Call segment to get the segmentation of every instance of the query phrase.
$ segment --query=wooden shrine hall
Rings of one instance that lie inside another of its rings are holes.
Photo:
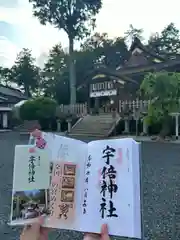
[[[119,100],[131,101],[137,99],[137,92],[144,77],[148,72],[155,72],[164,70],[171,71],[180,71],[180,58],[179,56],[172,59],[168,59],[164,57],[158,55],[149,50],[146,46],[144,46],[138,38],[136,38],[130,48],[131,55],[129,59],[121,66],[120,66],[115,70],[102,66],[99,66],[91,72],[88,75],[83,85],[79,86],[78,90],[81,91],[82,88],[88,88],[89,97],[87,105],[88,107],[88,112],[91,113],[93,109],[97,113],[108,111],[108,109],[113,109],[118,111],[119,107]]]

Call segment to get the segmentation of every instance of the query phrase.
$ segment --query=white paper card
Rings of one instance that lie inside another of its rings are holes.
[[[37,189],[47,189],[49,186],[49,176],[50,160],[49,162],[50,157],[49,150],[45,148],[43,150],[36,148],[34,152],[30,152],[31,145],[17,145],[15,149],[15,158],[14,171],[13,190],[16,191],[32,190]]]

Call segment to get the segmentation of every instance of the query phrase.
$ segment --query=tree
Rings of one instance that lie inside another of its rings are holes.
[[[25,47],[18,55],[14,65],[13,66],[11,70],[11,77],[16,84],[20,87],[22,87],[25,93],[28,97],[31,97],[32,93],[36,91],[37,88],[40,80],[39,68],[35,65],[35,59],[32,57],[31,52],[29,49],[25,49]]]
[[[85,42],[81,45],[82,50],[88,52],[86,51],[91,52],[94,58],[94,60],[93,58],[94,64],[99,63],[114,69],[123,64],[129,57],[129,52],[124,38],[119,38],[121,37],[110,39],[112,38],[109,38],[107,33],[99,34],[101,33],[95,33],[94,35],[89,38],[87,38]]]
[[[7,86],[10,86],[12,82],[11,75],[11,69],[10,69],[6,67],[0,67],[0,79],[1,83]]]
[[[48,128],[51,122],[56,116],[56,111],[57,105],[56,101],[46,97],[41,97],[33,99],[32,99],[25,102],[20,108],[20,116],[22,120],[38,120],[41,125],[42,128]]]
[[[178,30],[174,24],[175,23],[171,23],[165,27],[160,34],[157,33],[151,36],[149,40],[149,47],[155,52],[160,55],[169,56],[173,56],[177,54],[180,54],[180,33],[179,28]]]
[[[144,39],[142,35],[143,33],[143,29],[141,29],[135,28],[131,23],[129,27],[129,28],[125,33],[125,38],[127,41],[132,43],[133,42],[135,38],[137,38],[142,41]]]
[[[81,49],[78,51],[74,51],[74,55],[76,70],[77,82],[77,86],[81,86],[95,67],[96,63],[100,62],[105,65],[114,69],[118,66],[123,64],[126,59],[128,59],[129,53],[126,45],[123,39],[119,38],[110,39],[107,34],[103,34],[95,33],[94,35],[86,39],[86,41],[81,45]],[[41,87],[45,95],[46,96],[55,98],[59,104],[69,104],[69,98],[70,94],[69,90],[68,71],[68,56],[64,52],[60,44],[54,46],[50,52],[48,59],[43,70],[42,78],[41,83]],[[87,87],[82,90],[77,92],[77,102],[83,102],[87,101]]]
[[[43,70],[42,73],[41,87],[45,95],[46,96],[51,97],[57,100],[58,103],[68,104],[69,102],[69,87],[67,73],[68,75],[67,62],[68,55],[64,53],[61,44],[57,44],[59,45],[56,45],[50,50],[49,55],[47,62],[46,62]]]
[[[76,101],[76,80],[74,60],[74,41],[77,39],[81,39],[89,33],[90,27],[94,27],[95,23],[95,19],[94,17],[99,11],[102,6],[102,0],[70,0],[28,0],[33,3],[33,12],[36,17],[40,20],[41,24],[49,23],[53,25],[59,29],[63,29],[67,33],[69,40],[69,67],[70,89],[71,97],[70,101],[73,105]]]
[[[163,137],[168,134],[169,134],[170,129],[169,128],[170,119],[171,121],[170,113],[178,111],[179,113],[179,109],[180,87],[180,73],[160,72],[158,73],[150,73],[146,75],[141,85],[140,89],[143,96],[151,100],[151,104],[149,105],[148,112],[147,120],[150,124],[160,122],[162,123],[162,129],[160,135]]]

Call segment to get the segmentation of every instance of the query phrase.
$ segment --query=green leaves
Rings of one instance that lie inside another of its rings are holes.
[[[40,20],[40,23],[44,24],[50,23],[55,27],[59,29],[63,29],[67,33],[69,40],[69,63],[68,65],[69,69],[70,95],[70,100],[71,104],[76,104],[76,74],[74,62],[74,40],[81,39],[89,34],[91,29],[95,27],[95,16],[99,11],[102,5],[102,0],[90,0],[92,1],[86,0],[29,0],[29,2],[33,3],[33,12],[36,17]]]
[[[35,92],[38,87],[40,79],[40,72],[39,68],[35,65],[35,59],[32,57],[31,52],[29,49],[23,49],[18,55],[14,65],[13,66],[11,70],[11,77],[16,84],[24,90],[26,95],[30,97],[31,96],[33,92]]]
[[[49,53],[49,57],[46,63],[42,72],[41,88],[42,88],[45,95],[46,96],[52,97],[54,98],[60,103],[68,104],[69,98],[69,94],[68,73],[68,65],[67,67],[68,61],[68,55],[64,53],[64,52],[60,44],[58,44],[52,48]]]
[[[129,57],[129,52],[125,43],[125,42],[124,38],[115,38],[113,39],[109,38],[107,33],[101,33],[103,34],[95,33],[94,35],[86,39],[86,40],[81,46],[82,52],[87,53],[90,57],[90,53],[93,58],[93,62],[95,63],[99,63],[106,66],[110,67],[114,69],[119,66],[123,64]]]
[[[151,103],[148,110],[148,118],[152,121],[162,121],[167,118],[170,113],[173,112],[179,111],[180,105],[179,106],[180,92],[180,73],[174,73],[168,72],[162,71],[164,72],[154,73],[150,73],[146,75],[142,83],[140,88],[141,92],[142,95],[148,99],[151,99]]]
[[[129,28],[125,33],[125,39],[131,42],[131,43],[133,42],[135,38],[137,38],[142,41],[144,39],[142,35],[144,31],[145,30],[141,29],[135,28],[131,23],[129,27]]]
[[[30,100],[29,100],[23,104],[20,108],[20,113],[21,119],[26,120],[37,120],[48,119],[53,119],[51,118],[55,117],[57,104],[56,101],[53,100],[49,98],[42,97],[34,99]]]
[[[12,74],[11,69],[4,67],[0,67],[0,78],[1,84],[3,84],[7,86],[10,86],[12,82],[11,74],[11,72]]]
[[[149,40],[148,46],[155,52],[163,56],[174,56],[177,54],[179,54],[180,48],[180,33],[179,28],[178,30],[174,24],[175,23],[171,23],[167,25],[160,34],[156,33],[154,36],[153,34]]]
[[[49,23],[53,25],[58,29],[62,29],[73,39],[80,39],[84,37],[89,32],[89,28],[94,26],[95,21],[94,16],[98,13],[102,6],[102,0],[90,0],[92,1],[86,0],[29,0],[33,5],[33,12],[35,16],[39,19],[41,23],[45,25],[45,24]]]

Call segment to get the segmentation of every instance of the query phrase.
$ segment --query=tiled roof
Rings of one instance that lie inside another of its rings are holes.
[[[149,49],[148,48],[147,46],[143,45],[139,38],[136,37],[133,42],[130,48],[130,50],[132,53],[134,49],[138,48],[140,49],[145,53],[150,56],[154,58],[156,58],[162,61],[163,61],[167,60],[162,56],[157,55],[156,53]]]
[[[13,88],[5,86],[0,84],[0,94],[3,94],[4,95],[16,97],[20,99],[27,99],[27,98],[20,90]]]

